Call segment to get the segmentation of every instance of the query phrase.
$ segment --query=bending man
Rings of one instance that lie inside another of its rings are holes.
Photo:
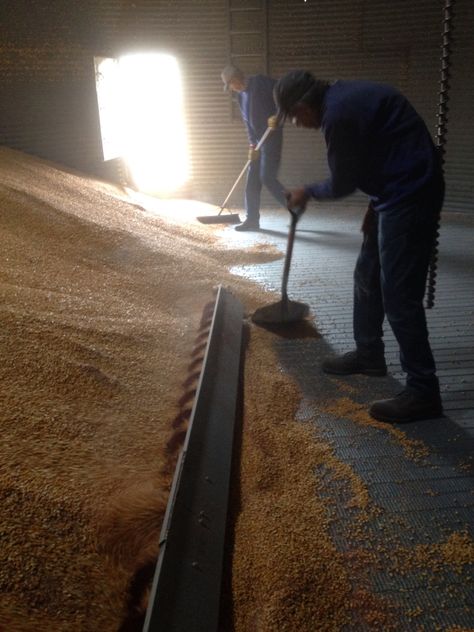
[[[444,198],[444,183],[439,156],[426,125],[406,98],[392,87],[365,81],[337,81],[331,84],[316,79],[306,71],[293,71],[282,78],[275,87],[275,97],[281,119],[288,116],[299,126],[322,130],[325,136],[330,176],[326,181],[313,183],[287,193],[288,207],[304,209],[310,199],[322,200],[345,197],[358,189],[369,195],[370,203],[363,225],[363,242],[354,273],[354,301],[353,324],[356,349],[341,356],[328,359],[322,365],[326,373],[341,375],[360,373],[373,376],[386,374],[382,325],[385,315],[399,344],[401,367],[407,375],[405,390],[394,398],[373,402],[369,413],[376,419],[389,422],[405,422],[441,416],[442,407],[435,364],[429,342],[423,300],[430,257],[434,244],[437,222]]]

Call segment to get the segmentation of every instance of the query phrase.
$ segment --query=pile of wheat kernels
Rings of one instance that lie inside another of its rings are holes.
[[[3,147],[0,151],[0,349],[2,360],[0,367],[0,500],[2,507],[0,523],[0,630],[116,630],[124,615],[128,580],[152,541],[155,552],[169,480],[166,447],[203,308],[212,298],[215,285],[234,283],[226,269],[232,265],[281,257],[274,247],[234,251],[216,237],[216,228],[159,216],[124,201],[121,190]],[[235,285],[250,306],[255,305],[260,290],[243,281]]]
[[[231,287],[249,311],[272,298],[253,285],[228,273],[230,266],[269,260],[282,255],[266,244],[243,250],[229,247],[215,228],[146,211],[125,201],[121,190],[7,149],[0,149],[0,240],[0,346],[3,360],[0,369],[0,498],[2,505],[0,563],[0,631],[116,631],[127,614],[127,587],[137,567],[155,554],[175,454],[166,452],[203,306],[212,298],[212,288],[219,283]],[[325,441],[318,440],[312,424],[295,422],[300,395],[297,386],[282,372],[273,349],[274,335],[251,326],[246,358],[245,401],[241,445],[237,445],[238,475],[233,481],[231,509],[232,532],[231,598],[224,616],[229,630],[248,632],[336,630],[355,623],[377,630],[397,629],[389,604],[371,593],[367,569],[380,563],[378,554],[359,548],[341,554],[330,539],[323,479],[314,474],[322,463],[348,488],[352,505],[369,515],[371,510],[366,488],[348,465],[338,461]],[[442,548],[447,564],[469,550],[470,542],[463,537]],[[366,423],[341,389],[341,399],[333,404],[341,415],[358,415],[357,422]]]

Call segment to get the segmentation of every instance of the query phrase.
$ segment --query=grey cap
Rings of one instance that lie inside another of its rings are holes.
[[[309,72],[301,70],[294,70],[283,76],[276,84],[274,90],[274,99],[277,106],[277,114],[279,121],[283,122],[286,117],[291,110],[298,102],[303,101],[312,91],[318,82],[313,75]]]
[[[228,64],[223,70],[221,74],[221,77],[224,84],[224,91],[230,91],[230,82],[235,78],[240,79],[244,79],[244,74],[241,69],[236,66],[232,64]]]

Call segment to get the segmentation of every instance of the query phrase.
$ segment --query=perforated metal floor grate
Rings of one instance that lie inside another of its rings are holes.
[[[474,533],[474,295],[474,218],[445,213],[441,233],[436,308],[427,312],[431,343],[437,363],[445,411],[445,418],[398,426],[403,441],[398,441],[384,428],[361,424],[347,415],[327,412],[324,404],[349,398],[355,406],[398,393],[404,381],[398,359],[398,347],[388,325],[384,328],[389,373],[387,378],[350,377],[342,380],[322,374],[319,367],[324,356],[352,349],[352,274],[361,241],[360,226],[363,210],[339,204],[327,209],[309,209],[298,226],[288,289],[290,298],[309,303],[322,339],[276,339],[282,366],[296,379],[302,390],[301,421],[314,421],[315,433],[331,443],[336,455],[362,479],[378,512],[366,525],[358,546],[385,549],[440,544],[454,533]],[[402,573],[390,572],[388,560],[372,577],[373,589],[399,606],[397,622],[400,630],[447,630],[451,625],[474,629],[473,564],[465,564],[454,572],[444,568],[418,568]],[[333,502],[327,507],[332,517],[332,537],[341,551],[357,546],[348,535],[358,515],[358,509],[347,507],[346,489],[328,475],[327,492]],[[284,252],[289,219],[284,211],[262,213],[260,233],[235,233],[230,226],[222,232],[224,238],[244,246],[263,241],[275,243]],[[267,264],[247,266],[233,271],[279,290],[283,260]],[[410,454],[409,445],[425,447],[419,455]],[[362,624],[352,629],[366,629]]]

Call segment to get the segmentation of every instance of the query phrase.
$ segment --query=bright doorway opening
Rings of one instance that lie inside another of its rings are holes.
[[[177,59],[167,54],[130,54],[117,59],[95,57],[96,83],[104,161],[119,157],[125,161],[136,187],[141,191],[152,194],[169,194],[183,186],[190,177],[190,161],[184,111],[184,99],[181,75]]]

